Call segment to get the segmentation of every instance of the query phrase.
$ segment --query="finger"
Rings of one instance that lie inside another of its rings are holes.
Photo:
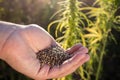
[[[87,54],[82,54],[84,55],[80,58],[82,59],[79,59],[76,63],[74,60],[70,62],[68,60],[68,63],[64,65],[64,63],[62,67],[61,66],[61,71],[62,73],[60,75],[64,73],[65,72],[70,71],[70,69],[74,69],[72,71],[76,69],[76,68],[80,66],[79,62],[80,64],[81,62],[80,61],[85,58],[86,58]],[[66,68],[66,71],[64,71],[64,68]],[[71,63],[73,65],[70,66]],[[68,68],[67,65],[69,65],[69,66]],[[78,54],[78,56],[79,56],[79,55]]]
[[[71,54],[71,56],[75,55],[77,53],[83,54],[88,53],[88,49],[85,47],[80,47],[79,49]]]
[[[75,51],[76,51],[81,47],[83,46],[81,44],[77,44],[71,48],[69,48],[66,52],[70,54],[74,52]]]
[[[90,59],[89,55],[87,53],[86,56],[82,59],[79,61],[80,62],[65,72],[61,73],[59,76],[59,77],[63,77],[69,74],[74,72],[78,67],[82,65]]]
[[[45,65],[41,68],[40,69],[37,75],[37,79],[35,80],[43,80],[47,79],[47,77],[50,67],[47,65]]]
[[[34,79],[37,80],[47,80],[45,79]]]
[[[50,70],[49,74],[48,74],[50,78],[54,78],[58,77],[58,75],[64,72],[67,72],[65,71],[71,68],[78,63],[81,59],[85,57],[85,54],[81,54],[77,53],[79,54],[74,55],[70,60],[63,64],[59,67],[54,67],[54,68]]]
[[[78,51],[80,52],[78,53],[88,53],[88,49],[86,47],[82,47],[81,48],[80,47]]]

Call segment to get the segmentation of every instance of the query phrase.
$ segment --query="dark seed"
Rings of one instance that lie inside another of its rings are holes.
[[[72,56],[67,53],[59,46],[52,46],[52,47],[42,50],[37,53],[37,59],[39,59],[41,67],[45,65],[46,64],[50,66],[50,67],[57,66],[61,65],[64,61],[72,57]]]

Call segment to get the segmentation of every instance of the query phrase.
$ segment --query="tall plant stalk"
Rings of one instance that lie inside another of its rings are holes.
[[[99,60],[100,60],[98,64],[97,72],[96,76],[96,80],[99,80],[101,69],[103,59],[105,52],[106,44],[107,40],[106,39],[103,43],[103,47],[101,51],[101,54]]]

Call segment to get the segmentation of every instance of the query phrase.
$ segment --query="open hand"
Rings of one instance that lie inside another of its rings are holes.
[[[74,46],[68,50],[67,51],[68,53],[73,54],[74,54],[74,56],[68,60],[63,63],[62,65],[53,67],[54,68],[50,69],[50,66],[46,65],[42,68],[40,68],[40,64],[38,59],[36,57],[36,53],[40,50],[44,49],[51,46],[51,45],[55,45],[57,44],[53,38],[43,29],[40,27],[36,25],[28,25],[28,26],[24,28],[20,28],[15,31],[11,34],[3,47],[1,54],[1,59],[5,61],[13,68],[19,72],[36,80],[42,80],[54,78],[57,78],[65,76],[75,71],[76,69],[90,59],[88,54],[85,53],[89,53],[88,52],[87,48],[84,47],[80,44],[78,44]]]

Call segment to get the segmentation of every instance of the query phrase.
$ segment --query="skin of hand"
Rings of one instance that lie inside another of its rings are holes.
[[[73,54],[74,54],[74,56],[68,60],[63,63],[62,65],[53,67],[52,69],[47,65],[43,66],[45,67],[40,68],[40,64],[38,59],[36,57],[36,53],[40,50],[44,49],[51,46],[51,45],[55,45],[57,44],[53,38],[43,29],[40,27],[36,25],[27,25],[27,26],[23,28],[19,28],[17,29],[13,32],[11,34],[6,41],[0,53],[2,55],[0,55],[1,57],[0,58],[6,62],[13,68],[17,71],[27,76],[36,80],[44,80],[54,78],[59,78],[67,75],[75,71],[76,69],[87,61],[89,60],[89,55],[85,53],[88,53],[88,49],[84,47],[80,44],[78,44],[74,46],[68,50],[67,51],[68,53]]]

